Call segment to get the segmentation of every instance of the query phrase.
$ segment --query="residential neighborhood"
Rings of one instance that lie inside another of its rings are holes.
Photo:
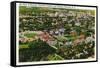
[[[41,61],[45,61],[62,60],[80,59],[85,59],[94,58],[95,56],[95,34],[95,12],[94,10],[76,9],[70,9],[72,8],[66,9],[58,8],[54,8],[44,7],[46,8],[40,7],[30,7],[20,6],[19,15],[19,62],[24,62]]]

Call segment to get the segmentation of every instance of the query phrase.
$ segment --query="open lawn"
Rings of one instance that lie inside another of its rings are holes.
[[[29,44],[20,44],[19,47],[19,49],[24,48],[29,48],[28,45]]]

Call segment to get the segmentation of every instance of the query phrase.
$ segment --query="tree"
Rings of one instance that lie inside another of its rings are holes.
[[[47,43],[41,40],[40,39],[33,41],[29,44],[29,49],[32,50],[32,56],[33,56],[32,61],[34,61],[34,60],[38,60],[38,61],[42,59],[42,60],[48,60],[46,58],[49,54],[52,54],[56,52],[56,50],[53,47],[49,46]],[[45,58],[44,58],[45,57]],[[43,58],[44,58],[44,59]]]

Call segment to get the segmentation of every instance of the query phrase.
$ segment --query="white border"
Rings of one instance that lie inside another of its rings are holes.
[[[19,3],[16,3],[16,65],[20,65],[18,63],[19,60],[18,56],[19,58]]]
[[[21,6],[34,7],[45,7],[54,8],[58,8],[71,9],[79,9],[92,10],[96,8],[91,7],[87,7],[77,6],[73,6],[61,5],[55,5],[43,4],[38,4],[26,3],[22,3],[18,4]]]
[[[20,3],[16,3],[16,65],[25,65],[38,64],[43,64],[56,63],[62,63],[67,62],[65,63],[70,62],[76,62],[89,61],[96,61],[96,45],[97,47],[96,42],[95,42],[95,58],[89,59],[78,59],[74,60],[76,59],[72,60],[67,60],[53,61],[44,61],[30,62],[18,62],[19,60],[18,56],[19,58],[19,48],[18,50],[19,46],[19,41],[18,43],[19,37],[19,6],[20,4],[24,6],[36,6],[35,7],[37,6],[38,7],[42,6],[40,7],[55,7],[56,6],[57,9],[58,7],[57,8],[58,4],[57,6],[56,5],[42,4],[30,4],[28,3],[28,5],[27,4],[27,3]],[[68,7],[61,5],[58,6],[60,7],[65,8],[72,7],[73,10],[74,9],[84,9],[91,10],[95,10],[95,34],[96,32],[96,7],[84,7],[80,6],[82,7],[78,6],[74,6],[74,7],[73,9],[73,6],[66,6]],[[96,41],[96,33],[95,35],[95,41]],[[64,7],[62,7],[62,6],[63,6]]]

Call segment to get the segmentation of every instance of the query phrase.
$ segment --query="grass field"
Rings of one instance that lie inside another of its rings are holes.
[[[19,49],[24,48],[29,48],[28,45],[29,44],[20,44],[19,47]]]

